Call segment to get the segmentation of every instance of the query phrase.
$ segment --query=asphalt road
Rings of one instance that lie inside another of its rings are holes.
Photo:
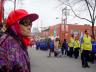
[[[45,51],[37,50],[34,48],[29,47],[28,50],[30,58],[31,64],[31,72],[96,72],[96,63],[94,64],[89,63],[90,67],[91,68],[83,68],[81,67],[81,63],[80,58],[76,59],[72,58],[70,58],[66,56],[59,58],[55,58],[54,56],[50,57],[46,57],[48,56],[48,51]]]

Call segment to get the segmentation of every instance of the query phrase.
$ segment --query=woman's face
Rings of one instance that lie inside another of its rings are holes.
[[[24,22],[20,22],[20,27],[22,36],[24,36],[29,37],[31,34],[31,27],[32,25],[29,19],[25,19],[25,20],[22,21]]]

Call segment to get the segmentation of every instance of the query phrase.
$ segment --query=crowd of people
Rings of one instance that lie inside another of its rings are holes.
[[[92,55],[92,40],[90,34],[89,36],[89,31],[87,30],[85,30],[84,35],[83,34],[82,38],[77,37],[79,36],[74,37],[74,34],[73,36],[72,34],[70,38],[68,42],[65,38],[62,44],[61,43],[60,39],[59,38],[55,38],[55,39],[50,41],[49,44],[49,56],[47,57],[51,57],[51,53],[53,56],[53,53],[55,57],[61,57],[65,55],[70,57],[73,58],[77,59],[80,55],[81,59],[81,63],[83,68],[87,68],[85,67],[89,68],[90,67],[88,63],[89,61],[93,63],[94,63],[95,55],[96,54]]]

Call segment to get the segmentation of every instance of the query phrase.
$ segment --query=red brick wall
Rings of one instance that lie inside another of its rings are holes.
[[[54,26],[50,26],[49,31],[49,35],[52,36],[54,35]]]
[[[71,35],[72,31],[76,30],[79,31],[79,36],[82,31],[83,33],[85,29],[86,29],[90,30],[90,34],[91,36],[91,26],[87,25],[79,25],[73,24],[75,25],[68,24],[66,25],[64,30],[66,31],[62,31],[62,29],[63,25],[61,24],[57,24],[59,25],[55,25],[57,33],[56,31],[56,35],[60,37],[61,42],[65,39],[63,38],[69,39],[70,35]],[[49,33],[52,37],[52,34],[54,37],[54,26],[51,26],[49,32]],[[94,27],[95,29],[96,32],[96,26]]]

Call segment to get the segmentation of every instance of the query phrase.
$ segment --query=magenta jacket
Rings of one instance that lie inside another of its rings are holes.
[[[25,49],[22,43],[23,42],[17,41],[20,39],[17,40],[15,39],[11,36],[7,34],[5,34],[1,36],[3,37],[0,38],[0,72],[2,71],[3,72],[30,72],[30,66],[29,57],[27,52],[27,48],[25,46]]]

